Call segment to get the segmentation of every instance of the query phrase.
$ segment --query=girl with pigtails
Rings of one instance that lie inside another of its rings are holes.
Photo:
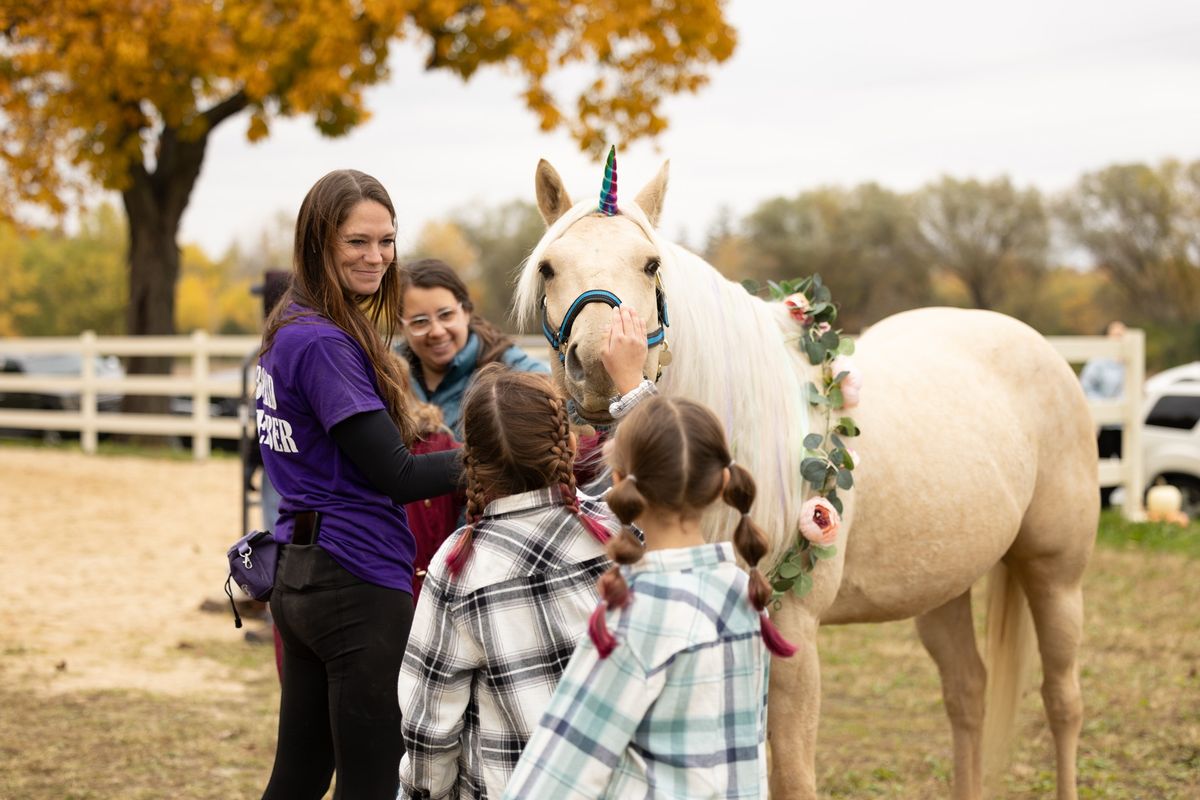
[[[604,548],[617,528],[602,503],[577,493],[573,470],[576,446],[565,401],[548,376],[489,365],[479,371],[463,402],[463,466],[467,489],[466,525],[447,538],[430,563],[400,672],[398,690],[406,752],[400,764],[400,798],[498,798],[581,637],[597,599],[596,582],[611,564]],[[639,385],[646,349],[645,332],[634,324],[632,310],[616,311],[606,356],[617,391],[628,398]]]
[[[690,400],[658,397],[644,401],[624,419],[608,447],[614,483],[605,500],[624,527],[607,549],[617,564],[600,578],[601,603],[591,618],[588,635],[573,656],[506,789],[504,798],[758,798],[766,796],[765,707],[770,652],[787,658],[796,650],[776,632],[764,610],[772,591],[756,565],[767,551],[767,541],[748,516],[756,490],[750,473],[733,462],[721,424],[709,409]],[[731,542],[705,543],[700,524],[701,514],[720,498],[741,514]],[[748,575],[735,561],[735,549],[751,570]],[[635,522],[644,535],[644,546],[631,527]]]

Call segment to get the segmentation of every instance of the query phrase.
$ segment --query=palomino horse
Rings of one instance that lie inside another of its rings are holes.
[[[800,600],[789,594],[773,616],[784,634],[801,648],[795,657],[772,664],[769,723],[773,798],[816,798],[814,754],[821,694],[816,631],[821,624],[877,622],[915,617],[920,638],[938,666],[953,737],[955,798],[981,798],[986,764],[1003,763],[1024,673],[1032,664],[1035,631],[1044,675],[1042,694],[1056,749],[1058,798],[1076,798],[1076,751],[1083,717],[1077,658],[1083,615],[1081,579],[1093,546],[1098,519],[1097,450],[1086,401],[1071,370],[1042,337],[1019,321],[987,311],[924,309],[897,314],[870,328],[858,341],[855,359],[865,382],[861,403],[852,413],[863,434],[853,442],[861,464],[848,494],[835,558],[817,563],[812,591]],[[599,358],[611,303],[630,302],[651,332],[664,326],[671,359],[664,358],[660,335],[652,342],[644,369],[665,394],[686,396],[707,404],[723,418],[738,461],[756,477],[760,489],[753,516],[772,540],[771,559],[777,559],[796,538],[804,486],[800,473],[804,436],[825,424],[806,404],[805,383],[820,380],[794,343],[800,330],[782,305],[755,298],[695,255],[663,239],[655,230],[667,184],[667,166],[618,214],[599,213],[592,201],[572,205],[556,171],[543,160],[536,170],[537,203],[549,227],[519,276],[515,310],[528,324],[539,320],[558,349],[553,372],[581,418],[605,424],[613,388]],[[971,586],[989,571],[988,666],[980,657],[972,624]],[[707,534],[718,539],[733,529],[731,518],[707,519]]]

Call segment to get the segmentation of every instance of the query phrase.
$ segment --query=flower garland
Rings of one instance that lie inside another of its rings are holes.
[[[775,608],[787,591],[799,598],[809,593],[813,586],[812,573],[817,561],[832,558],[837,552],[835,544],[843,506],[837,491],[849,491],[854,485],[853,471],[859,462],[858,454],[843,441],[859,435],[860,431],[851,417],[833,413],[843,412],[857,406],[862,386],[862,377],[849,358],[854,353],[854,342],[833,327],[838,313],[830,292],[817,273],[803,279],[768,283],[772,299],[782,301],[801,330],[797,343],[812,365],[820,367],[820,385],[809,380],[804,389],[808,405],[824,410],[825,430],[808,434],[802,443],[805,449],[800,468],[801,475],[814,494],[802,505],[798,536],[767,577],[772,586]]]

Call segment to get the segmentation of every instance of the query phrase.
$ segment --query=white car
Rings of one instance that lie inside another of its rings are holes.
[[[1161,372],[1147,380],[1145,386],[1143,441],[1144,472],[1147,487],[1154,485],[1160,479],[1179,488],[1183,496],[1183,510],[1193,521],[1200,516],[1200,362],[1193,362]]]

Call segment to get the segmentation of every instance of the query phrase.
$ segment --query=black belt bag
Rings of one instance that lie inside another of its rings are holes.
[[[275,585],[289,591],[313,591],[336,588],[355,584],[361,582],[339,565],[319,544],[320,513],[316,512],[304,512],[296,515],[292,542],[284,548],[279,559]]]

